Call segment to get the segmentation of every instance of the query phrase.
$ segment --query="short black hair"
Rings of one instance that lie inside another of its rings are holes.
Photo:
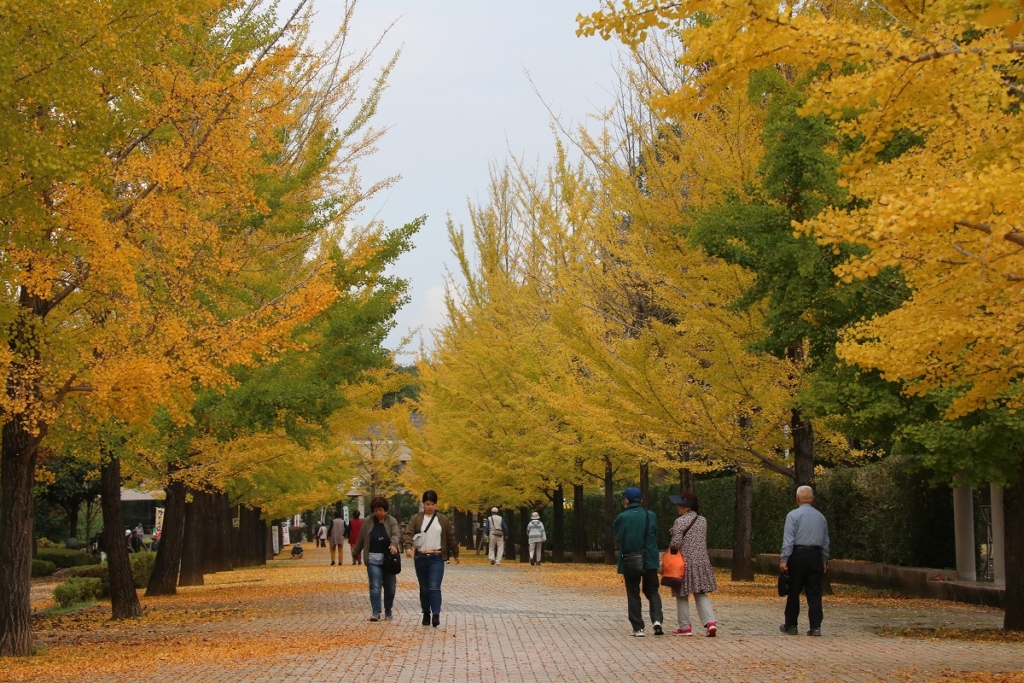
[[[422,502],[432,502],[436,504],[438,501],[438,497],[436,491],[432,490],[426,490],[422,496]]]
[[[370,505],[371,511],[380,508],[386,511],[389,509],[389,503],[384,497],[378,496],[371,500]]]

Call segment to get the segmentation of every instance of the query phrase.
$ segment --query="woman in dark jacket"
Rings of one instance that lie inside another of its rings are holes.
[[[406,527],[405,532],[406,552],[408,557],[414,557],[414,566],[419,584],[420,602],[423,615],[422,624],[438,626],[440,622],[441,598],[441,584],[443,579],[446,555],[450,555],[455,563],[459,564],[459,548],[452,525],[446,516],[436,511],[438,498],[435,491],[429,490],[423,493],[423,511],[413,516]]]
[[[386,512],[390,506],[384,497],[374,497],[370,504],[372,515],[362,523],[358,537],[353,547],[354,557],[361,554],[363,563],[366,567],[369,583],[369,590],[371,609],[370,621],[378,621],[381,617],[381,593],[383,588],[384,619],[391,620],[398,577],[394,574],[385,574],[383,570],[384,553],[396,554],[400,552],[402,547],[402,538],[397,520]]]
[[[669,547],[681,552],[685,560],[685,571],[680,588],[672,587],[672,593],[676,598],[678,626],[673,635],[691,636],[692,632],[689,609],[689,595],[693,593],[698,615],[706,630],[705,635],[712,638],[717,634],[717,627],[710,599],[706,594],[718,590],[707,548],[707,520],[699,514],[699,502],[696,495],[689,491],[679,495],[669,495],[670,500],[677,506],[679,516],[672,526]]]

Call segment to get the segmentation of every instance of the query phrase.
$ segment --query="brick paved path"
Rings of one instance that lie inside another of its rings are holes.
[[[409,561],[399,579],[395,621],[370,623],[364,568],[326,566],[319,552],[308,557],[319,566],[305,573],[309,581],[337,587],[323,595],[303,601],[281,615],[213,627],[287,635],[292,632],[338,632],[337,647],[304,655],[287,655],[224,671],[213,660],[148,672],[136,671],[130,681],[285,681],[403,682],[442,681],[446,683],[578,681],[607,682],[633,679],[676,681],[833,681],[928,680],[945,670],[1008,671],[1024,668],[1024,644],[978,643],[880,637],[870,630],[875,625],[997,627],[1002,621],[998,610],[919,600],[826,600],[823,638],[785,636],[777,632],[782,610],[781,599],[727,595],[728,589],[713,597],[720,630],[718,638],[663,636],[632,639],[625,613],[625,597],[607,568],[587,568],[574,583],[575,570],[552,565],[535,568],[508,561],[499,567],[471,562],[447,567],[443,587],[443,620],[440,628],[421,627],[415,578]],[[674,600],[663,590],[667,632],[676,626]],[[374,636],[370,644],[353,647],[344,637],[354,629]],[[806,617],[802,615],[801,632],[806,631]]]

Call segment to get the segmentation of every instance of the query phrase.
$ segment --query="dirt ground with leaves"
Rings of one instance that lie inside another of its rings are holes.
[[[442,627],[421,627],[415,576],[408,559],[399,580],[394,621],[371,622],[364,567],[331,567],[325,550],[309,548],[303,560],[277,559],[264,567],[207,575],[205,586],[180,589],[178,596],[142,599],[144,617],[134,621],[111,622],[109,604],[101,603],[65,614],[53,613],[52,580],[34,582],[32,598],[35,657],[0,660],[0,681],[268,681],[291,680],[324,681],[371,679],[387,681],[617,681],[637,677],[708,681],[915,681],[1024,683],[1024,638],[999,632],[1001,613],[994,609],[925,600],[840,584],[826,599],[823,638],[787,637],[777,632],[783,607],[770,576],[749,584],[735,584],[719,574],[720,591],[712,596],[720,630],[718,637],[631,638],[621,581],[612,567],[546,564],[537,568],[510,561],[494,567],[471,553],[446,568]],[[676,628],[675,601],[662,589],[666,631]]]

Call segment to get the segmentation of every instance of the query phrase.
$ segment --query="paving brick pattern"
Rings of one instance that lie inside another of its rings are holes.
[[[445,576],[442,626],[435,628],[421,626],[415,578],[409,561],[399,578],[395,620],[370,623],[364,569],[349,566],[317,568],[313,581],[337,583],[339,590],[324,598],[294,602],[277,617],[210,627],[285,634],[292,632],[339,632],[336,650],[273,659],[226,671],[213,662],[136,672],[129,681],[246,681],[441,682],[445,683],[581,681],[600,683],[630,680],[701,681],[826,681],[929,680],[943,671],[1009,671],[1024,668],[1024,645],[939,641],[880,637],[871,630],[876,625],[999,627],[1002,617],[998,610],[912,599],[890,604],[830,604],[826,596],[823,638],[785,636],[778,631],[783,601],[713,595],[720,630],[718,637],[630,637],[624,593],[602,588],[554,586],[539,579],[547,567],[533,568],[509,561],[498,567],[481,564],[448,565]],[[345,647],[344,632],[361,628],[381,635],[377,643],[357,648]],[[674,599],[663,589],[667,633],[676,626]]]

